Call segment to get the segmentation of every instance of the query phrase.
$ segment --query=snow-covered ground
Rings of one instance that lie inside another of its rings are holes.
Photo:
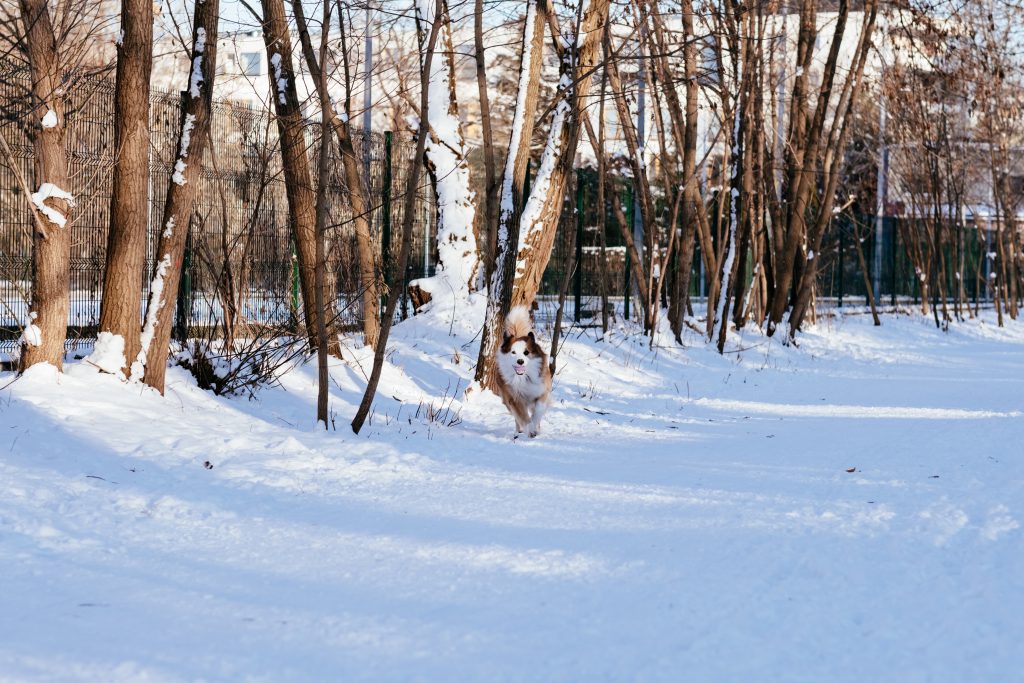
[[[474,326],[438,313],[398,325],[372,421],[358,437],[347,428],[370,367],[369,351],[351,349],[332,367],[335,432],[314,428],[315,368],[296,368],[255,401],[219,398],[198,389],[181,368],[169,371],[166,397],[72,362],[64,375],[36,368],[0,392],[0,681],[823,681],[1011,681],[1024,676],[1024,323],[998,329],[990,318],[937,331],[929,318],[888,315],[879,329],[865,315],[822,319],[793,349],[748,332],[720,357],[690,333],[684,350],[667,343],[654,351],[620,331],[597,343],[593,331],[573,331],[559,362],[554,402],[539,439],[512,439],[512,422],[493,395],[461,396],[477,353]]]

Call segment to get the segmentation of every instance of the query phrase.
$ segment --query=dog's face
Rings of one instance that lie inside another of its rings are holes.
[[[532,331],[525,337],[515,338],[505,334],[500,351],[502,364],[519,376],[524,375],[540,366],[543,361],[543,351],[537,343]]]

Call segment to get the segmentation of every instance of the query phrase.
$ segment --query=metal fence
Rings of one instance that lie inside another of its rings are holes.
[[[277,323],[295,317],[299,287],[275,120],[265,109],[224,101],[214,101],[211,125],[211,143],[206,154],[191,222],[176,320],[180,335],[219,323],[223,312],[217,290],[218,275],[228,267],[241,296],[241,314],[248,322]],[[70,223],[72,241],[68,345],[96,336],[108,235],[114,147],[114,85],[109,78],[89,76],[68,79],[67,147],[72,191],[77,201]],[[20,181],[34,188],[33,150],[27,125],[29,75],[24,69],[0,62],[0,130],[15,159],[0,159],[0,351],[13,348],[28,310],[32,265],[32,215]],[[378,251],[388,225],[401,225],[406,175],[415,145],[388,133],[367,134],[353,130],[371,205],[371,223]],[[151,93],[151,125],[150,224],[146,270],[140,286],[145,301],[181,120],[179,93]],[[359,326],[362,315],[352,213],[341,177],[336,172],[331,177],[328,243],[329,263],[335,275],[339,310],[344,325]],[[416,235],[406,279],[433,274],[432,196],[424,182],[418,190],[414,221]],[[311,161],[315,164],[320,124],[309,122],[306,133]]]
[[[628,263],[623,239],[607,197],[603,212],[597,205],[597,174],[590,169],[578,169],[565,201],[552,256],[542,281],[539,302],[542,314],[551,318],[570,263],[577,263],[569,278],[566,301],[566,316],[584,325],[600,322],[601,292],[605,291],[618,314],[636,314],[635,295],[627,277]],[[880,305],[919,302],[921,294],[921,278],[908,253],[907,241],[924,239],[922,228],[906,218],[885,217],[882,227],[880,273],[875,272],[876,217],[841,215],[832,220],[817,258],[816,300],[821,305],[868,305],[863,270],[857,248],[859,244],[869,282],[878,283],[877,300]],[[943,273],[951,297],[958,295],[959,278],[963,277],[963,295],[971,301],[991,301],[990,270],[991,230],[968,222],[960,233],[951,227],[941,241],[947,267]],[[692,301],[701,303],[705,299],[703,264],[699,243],[695,249],[689,295]],[[629,178],[618,178],[613,183],[629,226],[633,220],[633,189]],[[952,240],[962,235],[963,264],[957,264]],[[717,247],[721,231],[712,224],[712,243]],[[602,261],[600,249],[602,230],[606,247],[606,261]],[[745,278],[750,279],[753,271],[748,257]],[[661,203],[655,208],[664,214],[669,209]],[[667,248],[667,235],[663,235],[662,249]]]
[[[264,109],[218,100],[213,106],[210,151],[206,154],[190,230],[176,320],[179,336],[217,325],[224,315],[217,290],[218,274],[229,268],[241,296],[241,316],[250,323],[278,323],[295,319],[299,303],[299,289],[275,119]],[[72,218],[71,299],[69,345],[94,337],[99,315],[108,232],[114,141],[114,88],[111,79],[93,76],[68,80],[68,138],[71,190],[78,200]],[[602,292],[622,315],[630,312],[627,252],[609,205],[597,207],[596,173],[583,168],[574,174],[564,205],[554,249],[538,298],[542,315],[551,316],[562,284],[567,284],[566,315],[583,325],[599,322]],[[0,60],[0,130],[15,159],[0,159],[0,352],[12,349],[28,310],[32,263],[32,215],[18,175],[33,188],[33,152],[28,129],[28,73]],[[390,134],[356,132],[355,146],[363,164],[376,248],[383,251],[384,236],[401,224],[404,187],[415,145]],[[818,299],[857,304],[865,294],[863,271],[855,249],[859,236],[869,272],[874,267],[875,235],[871,217],[862,217],[859,232],[849,217],[840,217],[829,231],[819,257]],[[178,93],[153,92],[151,96],[151,202],[147,268],[139,287],[146,296],[166,190],[172,173],[181,113]],[[354,227],[343,180],[334,170],[330,190],[329,262],[336,277],[337,303],[345,325],[357,329],[362,319]],[[914,234],[888,218],[883,229],[879,302],[919,297],[919,283],[904,242]],[[434,274],[436,259],[432,196],[424,173],[415,204],[414,238],[405,281]],[[988,298],[986,235],[974,230],[963,273],[968,296]],[[698,246],[689,296],[696,302],[704,298],[702,263]],[[631,223],[633,211],[632,187],[628,179],[616,180],[618,198]],[[315,165],[319,124],[306,125],[311,160]],[[412,313],[404,300],[398,316]],[[607,249],[601,259],[602,233]]]

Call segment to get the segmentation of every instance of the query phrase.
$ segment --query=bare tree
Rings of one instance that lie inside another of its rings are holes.
[[[174,302],[180,281],[186,239],[192,218],[205,149],[209,137],[216,58],[219,0],[206,0],[195,4],[188,88],[182,94],[182,122],[177,148],[178,152],[173,174],[168,186],[161,231],[156,252],[157,257],[150,283],[150,290],[141,337],[140,350],[131,368],[132,378],[142,377],[145,383],[163,393],[170,339],[173,325]]]
[[[353,142],[351,127],[351,88],[352,76],[347,47],[343,45],[342,52],[343,60],[341,77],[344,84],[344,116],[340,116],[333,105],[324,111],[339,143],[344,181],[352,211],[357,247],[360,286],[363,309],[363,342],[369,346],[375,346],[380,328],[380,291],[375,244],[370,227],[370,205]],[[317,89],[318,98],[329,97],[326,91],[328,74],[322,66],[323,60],[317,58],[310,36],[301,0],[292,0],[292,6],[304,59]],[[338,18],[343,42],[345,37],[344,13],[339,11]],[[325,24],[321,29],[323,36],[329,33]]]
[[[492,360],[502,334],[504,319],[510,307],[515,262],[519,237],[519,218],[523,202],[523,193],[540,86],[540,74],[543,57],[544,31],[548,9],[547,0],[528,0],[523,37],[523,50],[519,73],[517,98],[503,176],[496,238],[492,246],[494,268],[490,282],[488,303],[474,380],[487,389],[492,381]]]
[[[584,13],[581,3],[577,8],[578,15],[557,36],[555,42],[561,50],[560,89],[554,106],[547,140],[530,197],[520,217],[519,242],[511,304],[531,306],[538,291],[543,273],[549,261],[562,209],[568,178],[571,172],[580,131],[580,116],[600,52],[601,42],[608,16],[609,0],[590,0]]]
[[[283,0],[262,0],[262,27],[272,79],[272,98],[277,119],[289,209],[299,266],[306,334],[311,347],[316,347],[317,322],[315,278],[316,250],[316,199],[305,139],[303,117],[295,83],[291,40]],[[333,327],[336,318],[333,285],[326,283],[327,288],[325,309],[329,326]],[[329,330],[328,353],[340,357],[340,343],[335,333]]]
[[[435,0],[434,18],[421,47],[423,54],[420,81],[420,117],[416,153],[410,161],[405,197],[405,210],[403,214],[402,239],[396,271],[397,278],[401,278],[407,263],[412,240],[413,219],[417,190],[421,173],[421,164],[429,131],[429,75],[433,61],[443,15],[442,0]],[[383,368],[386,346],[399,297],[391,296],[388,300],[380,336],[375,349],[374,362],[365,392],[351,424],[353,431],[358,434],[369,414]]]
[[[140,329],[141,283],[144,276],[149,210],[150,143],[149,124],[153,37],[153,4],[151,0],[121,0],[121,31],[118,49],[115,94],[115,157],[109,227],[97,345],[108,344],[122,348],[120,369],[127,375],[130,371],[128,359],[137,358],[140,348]]]
[[[70,193],[67,166],[65,105],[61,94],[63,72],[47,0],[20,0],[21,18],[24,28],[24,47],[27,54],[32,80],[32,100],[31,133],[35,162],[36,191],[30,197],[41,218],[33,238],[34,260],[31,302],[21,342],[20,366],[22,370],[38,363],[49,363],[60,369],[62,364],[69,309],[70,225],[69,211],[74,202]]]

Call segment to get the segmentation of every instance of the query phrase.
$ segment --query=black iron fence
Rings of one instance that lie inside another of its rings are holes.
[[[600,210],[597,201],[597,175],[592,169],[578,169],[567,194],[552,257],[542,281],[539,304],[550,316],[571,263],[576,264],[569,276],[566,301],[566,314],[581,324],[594,323],[600,319],[601,297],[604,291],[619,314],[636,312],[635,294],[627,276],[628,258],[619,226],[610,207],[611,198],[606,195],[606,206]],[[907,218],[885,217],[881,225],[881,259],[876,259],[877,224],[874,216],[842,214],[835,216],[823,241],[821,252],[816,255],[818,274],[816,290],[817,303],[841,306],[867,306],[865,271],[880,305],[919,302],[921,295],[921,272],[913,264],[907,244],[913,240],[925,240],[927,229]],[[940,243],[946,291],[951,298],[957,297],[963,284],[963,296],[971,301],[991,301],[990,271],[993,234],[988,226],[968,222],[960,228],[945,226]],[[702,302],[706,295],[700,244],[695,249],[689,292],[692,302]],[[618,178],[613,185],[628,225],[632,226],[634,214],[633,189],[629,179]],[[721,231],[712,224],[712,243],[717,247]],[[749,282],[753,272],[749,257],[745,276]],[[661,249],[667,248],[667,235],[662,235]],[[601,257],[602,232],[606,249]],[[657,211],[668,212],[668,208],[659,204]]]
[[[217,287],[225,268],[231,272],[242,320],[254,323],[294,322],[299,305],[299,285],[275,121],[265,108],[220,101],[214,103],[209,152],[206,156],[192,219],[175,322],[180,337],[219,325],[223,318],[223,293]],[[94,337],[98,320],[108,233],[114,141],[113,85],[108,78],[89,76],[68,82],[68,149],[72,192],[78,200],[70,224],[72,237],[69,345]],[[628,256],[610,205],[597,206],[596,173],[583,168],[574,174],[565,202],[553,253],[538,298],[543,314],[550,315],[563,285],[567,288],[566,314],[580,324],[597,323],[604,295],[620,314],[629,315],[631,296]],[[0,60],[0,131],[13,157],[0,156],[0,351],[12,349],[28,310],[32,263],[32,217],[22,184],[34,188],[32,147],[27,125],[28,73]],[[828,233],[819,259],[818,297],[842,304],[864,302],[864,266],[870,281],[879,283],[878,301],[886,303],[920,297],[920,279],[907,253],[906,242],[917,234],[895,219],[886,219],[882,232],[881,273],[875,273],[875,231],[872,217],[838,216]],[[401,224],[406,177],[415,145],[387,132],[367,135],[357,130],[355,144],[364,169],[378,269],[391,229]],[[345,325],[358,329],[362,319],[360,283],[352,212],[337,162],[332,164],[328,245],[329,262],[336,279],[337,304]],[[139,286],[146,295],[180,124],[180,95],[155,91],[151,96],[152,163],[149,184],[151,199],[147,270]],[[432,275],[436,264],[432,199],[425,173],[415,203],[414,238],[405,280]],[[987,232],[968,227],[964,262],[946,276],[963,278],[967,297],[988,298]],[[633,219],[632,186],[628,179],[617,179],[614,190],[630,225]],[[690,297],[699,302],[705,294],[699,246],[693,264]],[[311,160],[315,164],[320,126],[312,122],[306,127]],[[398,315],[411,313],[404,301]]]
[[[210,144],[204,162],[191,223],[176,320],[179,335],[219,324],[223,316],[223,293],[217,287],[225,268],[231,272],[242,318],[253,323],[277,323],[293,319],[299,306],[297,272],[275,119],[264,109],[226,101],[214,102]],[[77,198],[69,226],[72,237],[70,288],[69,345],[95,336],[99,314],[108,233],[114,147],[114,86],[108,77],[87,76],[68,81],[68,151],[72,194]],[[0,62],[0,129],[13,158],[0,154],[0,350],[9,351],[14,345],[28,310],[32,265],[32,217],[22,184],[34,188],[33,152],[27,124],[29,75],[25,70]],[[355,145],[364,169],[378,269],[388,227],[401,224],[407,171],[415,146],[391,133],[365,134],[355,129]],[[180,96],[175,93],[153,92],[151,98],[150,224],[146,271],[140,284],[145,299],[180,127]],[[328,241],[329,263],[336,278],[338,305],[343,324],[358,328],[362,315],[354,226],[343,180],[337,172],[331,177]],[[423,183],[417,193],[414,242],[406,279],[433,274],[432,195]],[[306,126],[311,160],[315,165],[319,123]]]

